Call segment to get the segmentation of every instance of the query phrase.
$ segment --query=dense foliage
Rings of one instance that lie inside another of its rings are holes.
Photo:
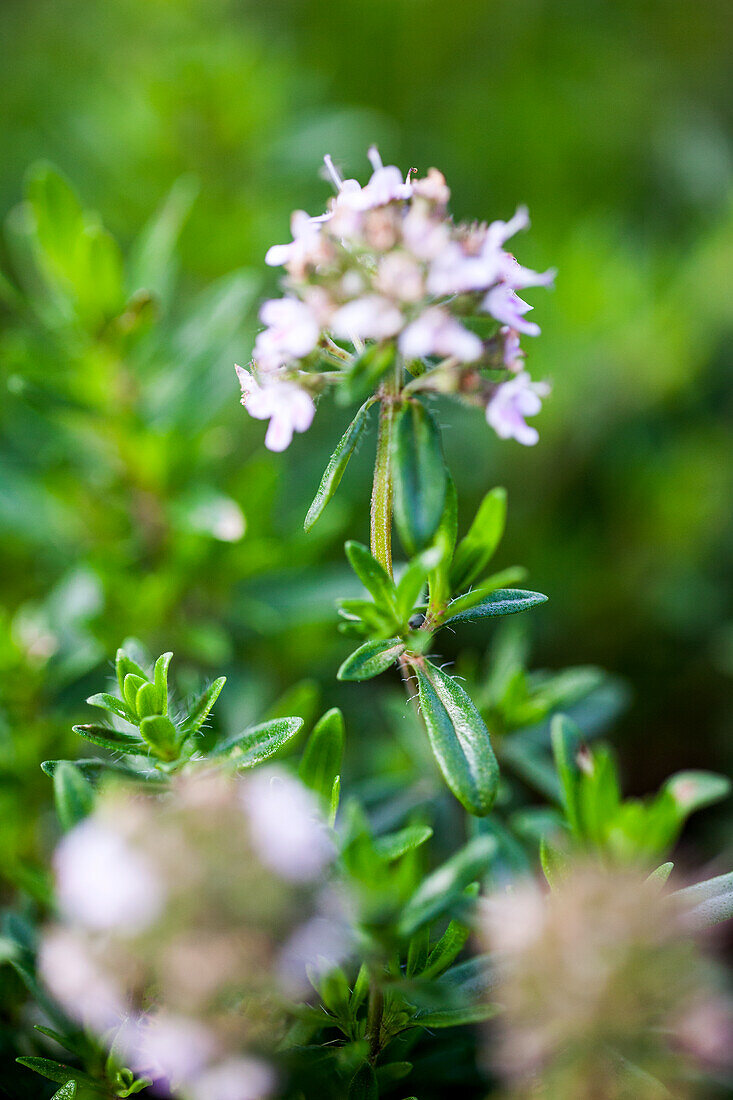
[[[494,837],[494,880],[532,867],[563,803],[573,847],[619,860],[666,860],[688,813],[718,792],[686,784],[690,767],[727,772],[731,647],[725,563],[731,548],[730,391],[723,368],[732,315],[725,286],[731,239],[730,147],[726,139],[726,6],[713,3],[694,21],[683,4],[669,4],[661,20],[644,4],[546,6],[532,1],[511,12],[469,2],[461,19],[434,3],[356,4],[123,3],[115,5],[10,1],[0,12],[9,111],[1,122],[3,233],[0,332],[0,857],[8,912],[3,955],[28,958],[51,902],[49,856],[58,834],[51,784],[38,763],[80,755],[73,725],[123,772],[156,755],[155,775],[174,773],[189,751],[213,750],[253,728],[252,762],[259,760],[258,730],[293,732],[285,747],[297,763],[319,714],[337,704],[347,719],[342,784],[366,813],[375,845],[408,828],[421,843],[398,882],[369,854],[361,874],[399,910],[425,870],[449,859],[465,838],[465,821],[432,760],[470,810],[495,796],[446,764],[443,711],[427,737],[392,671],[367,685],[349,684],[350,675],[428,643],[413,585],[437,566],[429,557],[367,607],[356,546],[344,560],[344,540],[367,543],[375,407],[348,439],[348,479],[306,535],[301,523],[348,415],[321,400],[315,426],[282,457],[261,452],[262,432],[238,408],[232,362],[245,360],[258,330],[257,308],[275,287],[261,263],[268,244],[285,238],[290,207],[322,208],[324,185],[314,173],[324,149],[355,172],[371,139],[405,163],[449,165],[457,214],[510,216],[518,199],[530,203],[536,225],[520,246],[524,262],[561,271],[556,291],[532,298],[544,333],[528,361],[534,376],[555,383],[541,418],[541,452],[493,441],[480,413],[444,397],[410,406],[443,424],[443,448],[458,491],[458,535],[484,538],[498,557],[500,591],[525,583],[506,567],[520,558],[550,602],[530,615],[441,629],[414,688],[429,705],[439,685],[473,701],[508,787],[473,831]],[[123,643],[145,682],[115,689],[135,720],[121,731],[92,726],[82,700],[104,689],[109,658],[129,635],[152,652],[174,649],[181,704],[165,714],[148,656]],[[59,1055],[31,1030],[26,987],[8,966],[0,971],[4,1090],[13,1096],[48,1095],[13,1058]],[[725,804],[697,818],[675,859],[688,868],[719,853],[729,815]],[[96,764],[54,777],[62,826],[89,809]],[[438,1075],[460,1061],[476,1090],[473,1037],[440,1031],[434,1047]],[[195,700],[222,672],[229,683],[197,739]],[[575,743],[613,730],[622,763],[595,744],[577,769]],[[577,724],[555,726],[554,750],[565,789],[564,804],[549,749],[549,718],[560,710]],[[422,1097],[439,1088],[429,1059],[408,1088]],[[425,534],[406,530],[410,507],[400,523],[407,559]],[[335,633],[334,599],[361,639]],[[367,1009],[358,998],[345,1035],[356,1040]],[[551,879],[563,855],[546,841],[543,868]],[[78,1063],[97,1075],[105,1058],[88,1048]],[[502,544],[504,496],[506,485],[511,518]],[[350,839],[368,827],[354,810]],[[325,493],[344,470],[338,454]],[[359,403],[363,377],[344,397]],[[360,640],[376,649],[348,658]]]

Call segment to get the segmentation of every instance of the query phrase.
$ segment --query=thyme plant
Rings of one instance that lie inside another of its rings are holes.
[[[456,224],[448,214],[449,190],[440,172],[405,177],[372,149],[370,182],[345,181],[325,158],[336,193],[324,215],[293,214],[291,243],[270,248],[265,262],[285,268],[282,297],[265,302],[251,365],[236,368],[247,412],[269,422],[264,443],[279,452],[310,426],[323,396],[357,409],[333,452],[304,523],[310,531],[332,498],[372,416],[378,419],[370,516],[344,550],[364,593],[339,601],[340,629],[355,645],[336,673],[342,682],[400,675],[410,709],[400,720],[422,738],[412,798],[373,775],[371,793],[341,783],[348,735],[340,709],[328,709],[305,738],[302,716],[277,714],[236,733],[218,737],[206,725],[225,683],[222,676],[185,702],[169,684],[170,652],[152,662],[135,641],[119,648],[115,688],[87,699],[106,719],[74,730],[106,755],[46,762],[64,835],[54,856],[56,910],[37,948],[16,934],[9,956],[46,1018],[37,1030],[70,1053],[69,1060],[28,1054],[20,1062],[59,1085],[56,1098],[150,1094],[209,1100],[481,1096],[619,1097],[693,1094],[706,1056],[698,1022],[724,1013],[713,965],[702,961],[694,938],[699,929],[733,915],[733,877],[729,874],[672,892],[670,855],[688,816],[728,794],[725,778],[694,770],[672,776],[652,798],[624,800],[612,751],[589,740],[600,730],[588,710],[585,730],[568,713],[605,688],[596,670],[578,669],[554,676],[527,674],[520,634],[504,626],[486,671],[464,664],[467,686],[440,658],[441,637],[470,621],[507,618],[541,605],[547,597],[523,587],[522,568],[490,572],[506,519],[506,494],[491,487],[466,531],[459,530],[457,492],[442,451],[440,419],[446,397],[476,407],[499,437],[532,446],[539,438],[531,419],[550,389],[527,372],[524,339],[540,335],[518,290],[551,285],[554,275],[524,268],[504,247],[529,221],[522,208],[507,222]]]

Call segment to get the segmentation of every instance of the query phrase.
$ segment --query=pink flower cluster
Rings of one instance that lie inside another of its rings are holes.
[[[250,370],[237,366],[243,403],[252,417],[270,420],[265,443],[273,451],[285,450],[294,434],[308,429],[315,413],[314,397],[330,383],[338,383],[367,342],[394,342],[408,369],[419,362],[417,373],[437,373],[433,389],[454,391],[485,408],[488,421],[500,437],[533,445],[538,432],[525,421],[538,412],[549,387],[532,382],[524,367],[519,335],[537,336],[540,327],[526,318],[532,307],[516,293],[528,287],[551,285],[554,272],[538,273],[520,265],[505,247],[507,240],[530,223],[523,207],[507,222],[454,224],[447,210],[450,193],[442,174],[434,168],[422,179],[404,178],[396,166],[384,166],[375,147],[368,151],[374,173],[366,185],[339,176],[329,156],[324,160],[336,190],[325,214],[314,218],[298,210],[291,219],[292,242],[269,248],[266,264],[285,267],[285,297],[264,302],[259,316],[265,327],[256,338]],[[466,321],[482,315],[497,323],[489,340],[481,339]]]

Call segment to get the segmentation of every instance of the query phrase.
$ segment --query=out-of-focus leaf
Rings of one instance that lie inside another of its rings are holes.
[[[485,496],[467,533],[457,546],[451,568],[450,578],[452,591],[463,591],[479,578],[486,568],[498,545],[503,534],[506,520],[506,489],[496,487]]]
[[[55,801],[58,818],[64,830],[70,830],[87,816],[94,807],[94,790],[81,771],[70,762],[62,761],[56,769],[53,777]]]
[[[730,793],[731,783],[725,776],[703,771],[683,771],[669,778],[662,788],[670,794],[681,816],[686,817],[696,811],[722,800]]]
[[[399,933],[406,938],[412,936],[422,924],[432,920],[455,905],[468,885],[486,873],[496,853],[496,842],[492,837],[476,836],[458,852],[425,879],[404,907],[399,923]]]
[[[429,826],[413,825],[404,828],[395,833],[379,837],[375,840],[374,845],[379,857],[387,861],[392,861],[424,844],[433,834],[433,830]]]
[[[144,228],[134,244],[129,258],[127,288],[129,295],[141,289],[151,291],[164,303],[168,303],[176,271],[175,250],[182,229],[188,217],[198,191],[198,184],[192,176],[181,176],[173,185],[167,197]]]
[[[325,713],[314,728],[307,741],[299,767],[299,776],[306,785],[317,793],[330,809],[334,785],[340,773],[343,757],[345,738],[344,722],[342,712],[336,707]]]

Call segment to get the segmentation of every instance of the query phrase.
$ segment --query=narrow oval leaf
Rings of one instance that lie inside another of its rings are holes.
[[[127,721],[135,724],[135,717],[126,703],[114,696],[108,693],[98,693],[87,698],[86,702],[90,705],[102,708],[108,710]]]
[[[344,722],[342,712],[337,708],[333,708],[324,714],[312,731],[307,741],[299,767],[299,776],[306,786],[315,791],[330,809],[332,804],[334,784],[340,773],[343,757],[345,738]]]
[[[484,618],[505,616],[522,612],[547,601],[547,596],[540,593],[519,589],[499,588],[482,597],[478,596],[475,601],[471,599],[473,592],[457,599],[447,608],[444,623],[467,622]]]
[[[88,741],[114,751],[132,753],[147,755],[148,747],[138,736],[123,733],[105,726],[89,724],[72,726],[74,733]]]
[[[430,826],[412,825],[404,828],[394,833],[378,837],[374,843],[374,847],[381,859],[388,861],[392,861],[419,847],[432,837],[433,831]]]
[[[497,846],[494,837],[479,835],[470,840],[463,848],[426,878],[404,907],[398,929],[401,936],[410,937],[424,924],[434,919],[458,901],[466,887],[484,874],[496,854]]]
[[[393,438],[394,516],[404,548],[413,555],[426,548],[433,538],[440,524],[445,506],[448,478],[442,451],[439,429],[433,417],[419,401],[409,401],[398,414]]]
[[[146,682],[139,689],[135,698],[135,709],[138,716],[143,717],[166,713],[167,709],[164,705],[158,689],[154,683]]]
[[[137,716],[136,704],[136,700],[138,692],[145,684],[146,680],[133,673],[128,673],[125,677],[123,688],[123,696],[132,715]]]
[[[690,770],[678,773],[668,779],[663,788],[671,795],[681,816],[685,817],[724,798],[730,793],[731,784],[727,777],[711,772]]]
[[[551,739],[555,764],[562,792],[562,802],[568,825],[572,834],[577,838],[582,838],[583,830],[581,825],[579,783],[580,775],[575,756],[582,741],[582,735],[575,723],[565,715],[559,714],[554,717],[551,724]]]
[[[375,677],[391,666],[405,650],[405,643],[400,638],[391,638],[384,641],[370,641],[365,643],[356,650],[343,662],[338,671],[337,676],[338,680],[356,681],[365,680]]]
[[[60,1089],[54,1094],[51,1100],[75,1100],[77,1089],[76,1081],[70,1080]]]
[[[168,670],[173,654],[172,652],[166,652],[159,657],[156,661],[154,669],[154,682],[159,695],[160,705],[159,713],[166,714],[168,713],[167,705],[168,701]]]
[[[379,1088],[374,1070],[370,1064],[365,1062],[357,1071],[350,1083],[348,1095],[348,1100],[379,1100]]]
[[[147,679],[147,674],[144,668],[129,655],[123,648],[118,648],[116,656],[116,670],[120,691],[123,691],[125,676],[129,673],[133,673],[140,676],[143,679]]]
[[[456,549],[451,569],[451,586],[453,591],[462,591],[479,578],[486,568],[498,545],[504,532],[507,505],[506,490],[502,488],[495,488],[485,496],[466,535],[459,543]]]
[[[401,577],[397,587],[397,612],[400,622],[404,623],[408,621],[430,575],[438,566],[443,558],[444,548],[440,546],[432,546],[411,560]]]
[[[200,694],[183,724],[181,730],[183,736],[189,736],[199,731],[208,716],[226,682],[226,677],[219,677]]]
[[[391,611],[395,609],[395,591],[393,582],[381,565],[364,545],[352,540],[345,543],[345,551],[352,568],[377,605]]]
[[[140,723],[140,731],[143,738],[150,746],[153,753],[161,759],[169,762],[177,759],[179,752],[180,735],[171,721],[167,716],[157,715],[143,718]]]
[[[321,514],[337,489],[350,459],[363,433],[368,421],[368,412],[373,401],[369,400],[363,404],[347,428],[336,447],[325,470],[318,490],[305,518],[304,525],[305,532],[309,531]]]
[[[303,726],[303,719],[296,717],[288,717],[275,719],[250,728],[229,738],[216,748],[214,755],[218,756],[227,754],[238,767],[248,768],[253,767],[272,756],[293,738]]]
[[[484,816],[490,811],[498,790],[499,770],[485,723],[471,699],[456,681],[426,660],[415,660],[412,665],[419,692],[420,709],[428,732],[432,749],[449,788],[469,812],[477,816]]]
[[[70,1081],[77,1083],[97,1093],[106,1094],[108,1091],[104,1085],[87,1074],[64,1064],[48,1059],[40,1057],[21,1057],[16,1059],[18,1063],[32,1070],[53,1082],[67,1086]]]
[[[501,1011],[500,1006],[489,1003],[485,1003],[461,1008],[441,1010],[432,1012],[422,1013],[415,1017],[413,1021],[416,1025],[427,1028],[446,1028],[478,1023],[489,1019]]]
[[[55,802],[58,817],[63,829],[67,831],[71,829],[86,817],[92,811],[94,803],[94,792],[91,785],[80,770],[71,762],[63,761],[58,766],[53,777]]]

